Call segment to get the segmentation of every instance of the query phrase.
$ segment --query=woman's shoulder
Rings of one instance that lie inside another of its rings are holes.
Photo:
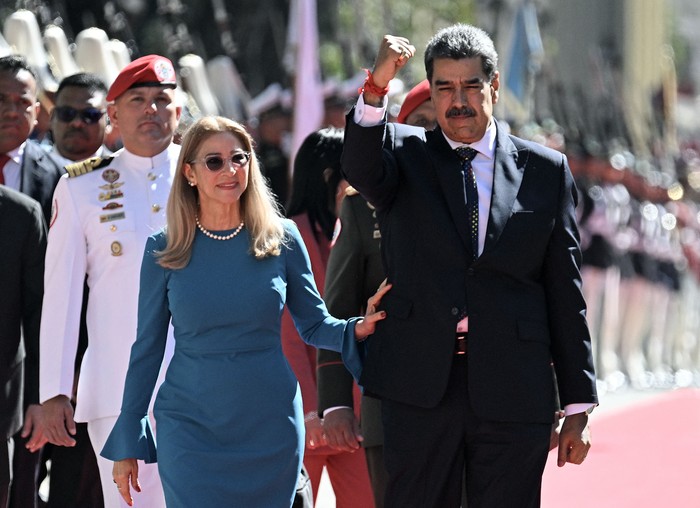
[[[281,218],[282,224],[285,233],[289,236],[299,236],[299,227],[295,221],[291,218]]]
[[[284,240],[283,244],[287,249],[292,248],[299,244],[304,244],[303,237],[298,224],[294,220],[290,218],[281,218],[282,224],[284,232]]]

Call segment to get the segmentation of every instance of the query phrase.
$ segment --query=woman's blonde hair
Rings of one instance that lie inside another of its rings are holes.
[[[183,137],[181,150],[166,210],[167,225],[166,229],[167,243],[165,249],[159,253],[159,264],[166,269],[182,269],[189,263],[196,230],[195,216],[198,212],[198,188],[190,186],[184,172],[185,165],[196,158],[196,152],[204,141],[215,134],[229,132],[242,142],[243,150],[251,152],[248,175],[248,184],[240,199],[241,215],[251,239],[250,251],[258,259],[280,254],[285,236],[280,209],[262,174],[254,149],[253,139],[242,125],[227,118],[216,116],[207,116],[199,119],[188,128]]]

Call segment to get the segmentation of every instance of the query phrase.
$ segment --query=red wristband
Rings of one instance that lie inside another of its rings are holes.
[[[364,69],[367,74],[367,77],[362,88],[358,89],[358,93],[362,94],[366,91],[374,95],[382,97],[388,94],[389,90],[389,85],[383,88],[377,86],[374,82],[372,74],[369,69]]]

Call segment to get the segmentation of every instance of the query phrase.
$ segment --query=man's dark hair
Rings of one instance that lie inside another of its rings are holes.
[[[10,55],[0,58],[0,72],[10,72],[15,74],[22,70],[27,70],[33,77],[38,84],[38,75],[34,69],[23,56],[17,55]]]
[[[91,94],[97,92],[102,92],[106,95],[108,90],[104,82],[95,74],[80,72],[66,77],[61,81],[55,95],[56,101],[61,93],[61,91],[67,87],[75,87],[86,88]]]
[[[466,24],[456,24],[441,30],[434,35],[428,43],[424,55],[424,61],[428,80],[432,83],[433,65],[435,59],[446,58],[454,59],[473,58],[481,58],[483,71],[490,81],[494,79],[498,62],[498,55],[491,37],[482,29]]]

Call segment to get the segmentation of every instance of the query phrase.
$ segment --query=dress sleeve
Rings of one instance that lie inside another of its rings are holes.
[[[165,351],[170,314],[167,297],[167,271],[157,263],[156,252],[164,248],[164,237],[160,235],[148,239],[141,268],[138,308],[138,324],[137,337],[132,347],[129,365],[126,377],[121,412],[113,429],[101,453],[103,457],[113,460],[132,458],[141,459],[148,463],[156,462],[156,443],[148,415],[148,408],[155,387]]]
[[[284,221],[288,236],[288,242],[285,249],[287,277],[287,305],[299,335],[305,342],[316,347],[340,352],[344,363],[355,379],[359,379],[362,368],[362,351],[355,339],[354,327],[359,318],[352,318],[348,320],[337,319],[330,315],[315,283],[308,254],[298,229],[291,221]]]

